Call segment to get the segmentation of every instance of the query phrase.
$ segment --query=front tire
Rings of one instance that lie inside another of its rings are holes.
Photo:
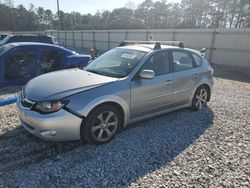
[[[85,122],[82,126],[83,131],[82,129],[83,138],[88,142],[92,144],[99,145],[104,144],[112,140],[120,128],[122,123],[122,119],[120,114],[119,112],[114,106],[110,105],[102,105],[93,110],[88,116]]]
[[[206,105],[208,101],[209,97],[209,93],[207,87],[203,86],[200,86],[196,91],[193,97],[192,103],[191,110],[196,111],[203,109]]]

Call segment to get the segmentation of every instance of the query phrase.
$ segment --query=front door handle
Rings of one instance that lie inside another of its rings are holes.
[[[168,80],[164,82],[166,83],[164,84],[169,85],[173,83],[173,81],[169,80]]]
[[[194,74],[193,77],[194,78],[198,78],[200,76],[198,74]]]

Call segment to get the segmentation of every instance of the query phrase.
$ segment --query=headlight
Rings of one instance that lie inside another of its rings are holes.
[[[67,101],[43,101],[45,102],[40,102],[36,103],[36,104],[33,109],[33,110],[37,111],[41,113],[50,113],[55,112],[59,110],[69,102]]]

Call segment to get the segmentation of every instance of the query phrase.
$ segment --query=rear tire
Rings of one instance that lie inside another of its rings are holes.
[[[104,144],[108,142],[113,139],[119,130],[122,124],[122,120],[121,115],[117,109],[114,106],[106,104],[98,107],[91,112],[88,116],[85,122],[82,126],[82,135],[84,139],[88,142],[92,144],[99,145]]]
[[[193,97],[192,103],[191,110],[196,111],[203,109],[206,105],[208,101],[209,97],[209,92],[207,88],[208,87],[202,86],[200,86],[196,91]]]

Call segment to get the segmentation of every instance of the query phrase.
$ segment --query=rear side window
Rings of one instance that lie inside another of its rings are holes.
[[[8,43],[17,42],[33,42],[46,43],[53,44],[53,42],[51,38],[46,36],[15,36],[11,37],[9,41],[8,42]]]
[[[181,71],[193,68],[193,60],[189,53],[184,51],[173,51],[172,54],[174,63],[173,68],[174,66],[174,71],[177,72],[177,71]]]
[[[21,38],[18,36],[12,36],[8,41],[7,43],[18,42],[23,42]]]
[[[45,73],[46,73],[58,70],[62,68],[63,66],[64,61],[66,57],[65,56],[62,52],[58,51],[59,50],[43,48],[41,51],[41,62],[42,72]]]
[[[197,66],[200,66],[202,62],[202,58],[199,56],[195,54],[192,54],[193,57]]]

